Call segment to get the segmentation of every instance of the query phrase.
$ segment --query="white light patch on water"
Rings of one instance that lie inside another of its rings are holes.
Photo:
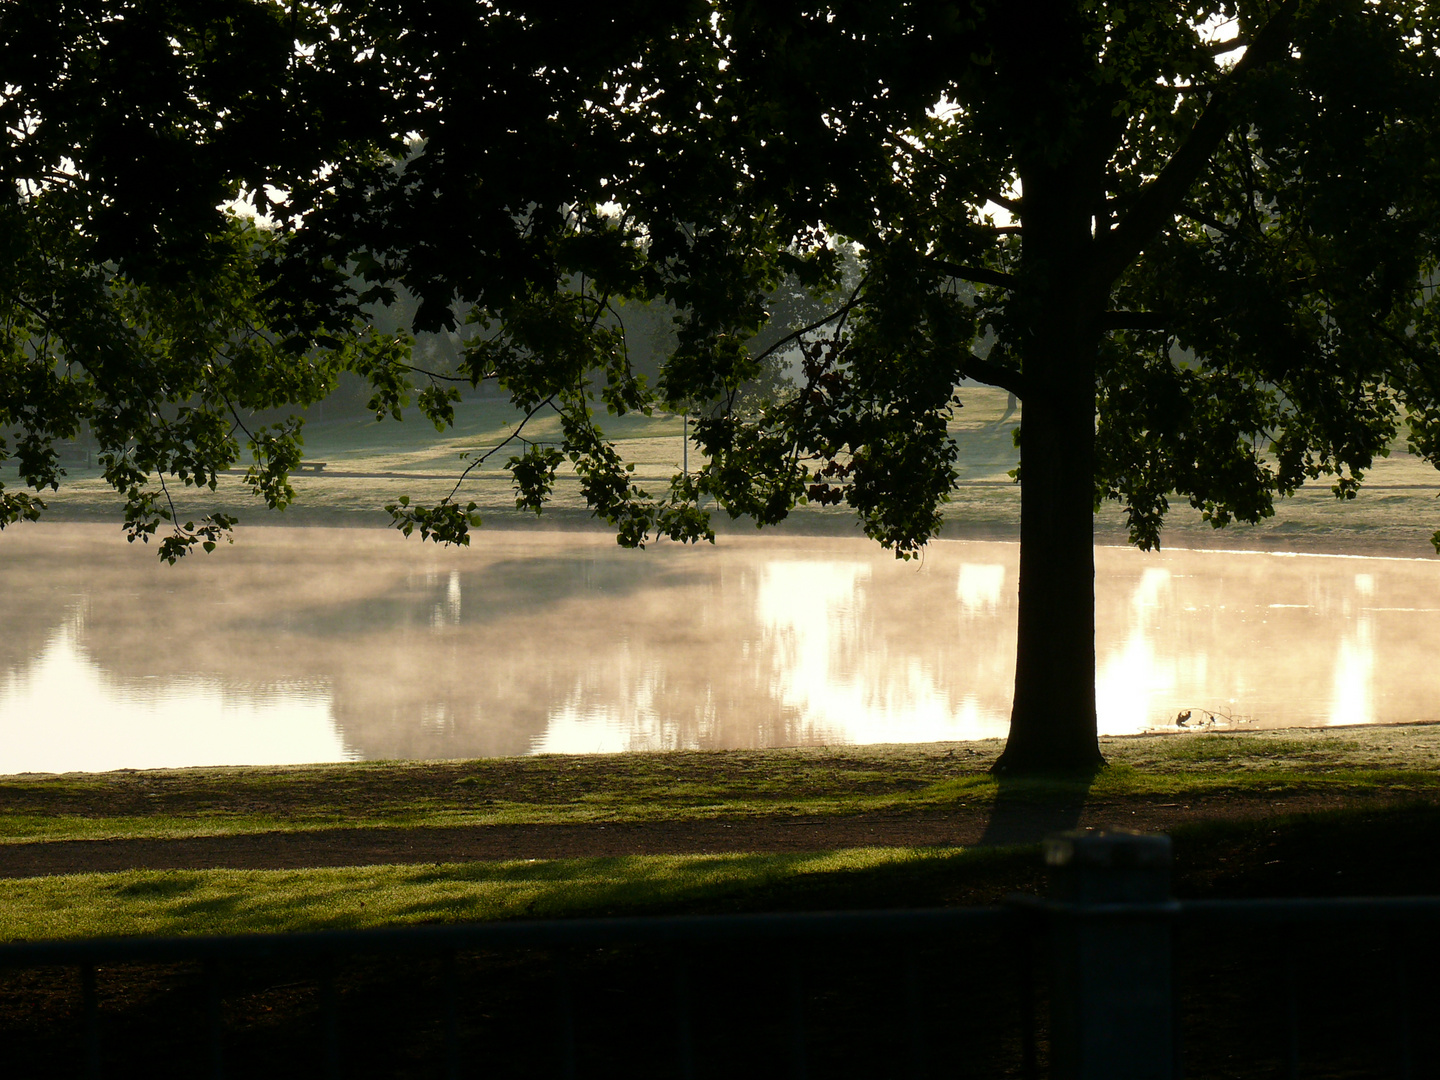
[[[1098,726],[1101,733],[1111,735],[1135,734],[1153,727],[1156,697],[1174,692],[1176,684],[1176,665],[1173,657],[1163,657],[1157,652],[1153,625],[1171,585],[1171,571],[1162,567],[1147,567],[1130,598],[1130,623],[1128,633],[1120,647],[1097,657],[1096,700]]]
[[[1374,722],[1373,689],[1374,660],[1373,621],[1367,609],[1362,609],[1350,632],[1342,634],[1335,663],[1334,694],[1329,720],[1331,725],[1362,724]],[[1354,578],[1355,592],[1362,596],[1372,596],[1376,587],[1372,574],[1356,574]]]
[[[300,764],[351,759],[332,719],[328,693],[297,690],[268,691],[249,697],[221,691],[215,683],[197,676],[183,681],[168,680],[152,689],[115,686],[77,644],[74,626],[59,631],[23,673],[13,672],[0,685],[0,773],[90,771],[220,765]]]
[[[561,753],[566,754],[614,753],[666,749],[663,745],[656,745],[655,731],[617,707],[595,706],[582,710],[570,704],[552,712],[544,734],[537,738],[531,748],[533,754]]]
[[[887,656],[883,640],[876,640],[865,609],[863,591],[872,578],[870,564],[828,561],[786,561],[770,561],[761,573],[756,602],[757,617],[770,643],[773,657],[772,696],[796,717],[801,738],[857,745],[983,738],[1005,733],[1009,717],[981,712],[971,697],[957,709],[936,683],[934,671],[913,657],[901,659]],[[987,593],[993,584],[995,597],[1003,580],[1003,566],[1000,575],[983,574]]]
[[[1334,700],[1329,719],[1331,725],[1361,724],[1370,723],[1374,720],[1371,687],[1374,664],[1373,642],[1369,620],[1362,617],[1353,633],[1342,637],[1337,655],[1334,684]]]
[[[462,605],[462,590],[459,570],[453,568],[448,575],[445,601],[435,603],[432,608],[430,621],[432,630],[438,630],[459,625]]]
[[[658,671],[643,671],[631,694],[616,700],[593,688],[578,685],[567,700],[551,711],[544,732],[533,741],[529,751],[534,754],[555,753],[573,754],[692,749],[694,745],[682,745],[676,737],[673,725],[664,724],[654,704]]]
[[[966,563],[961,566],[958,574],[956,594],[965,615],[994,615],[1000,604],[1006,573],[1005,565],[998,564],[978,564]]]

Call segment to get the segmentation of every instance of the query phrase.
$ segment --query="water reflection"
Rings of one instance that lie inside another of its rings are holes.
[[[1163,620],[1172,597],[1170,570],[1162,565],[1145,568],[1129,599],[1128,628],[1117,648],[1097,650],[1096,694],[1098,714],[1104,716],[1108,733],[1139,732],[1150,726],[1159,701],[1176,689],[1178,656],[1157,651],[1157,641],[1163,637]],[[1199,659],[1203,677],[1204,657],[1202,653]]]
[[[231,693],[214,678],[183,676],[161,682],[155,675],[127,683],[111,676],[76,643],[83,625],[78,621],[54,634],[34,662],[0,683],[0,772],[35,771],[95,771],[121,767],[120,762],[142,762],[145,767],[183,767],[200,762],[219,765],[256,763],[287,764],[351,758],[332,721],[329,695],[323,685],[248,689],[240,694]]]
[[[795,741],[857,743],[930,741],[971,737],[977,726],[996,727],[977,717],[975,707],[962,719],[948,693],[937,682],[937,673],[894,637],[875,616],[873,564],[866,562],[775,560],[764,564],[755,609],[771,659],[771,696],[794,717]]]
[[[1007,573],[1005,564],[991,564],[963,563],[958,571],[956,595],[964,615],[992,615],[1001,607]]]
[[[1373,610],[1369,607],[1362,607],[1354,614],[1348,602],[1345,607],[1346,614],[1351,616],[1352,628],[1341,636],[1335,667],[1334,700],[1329,719],[1332,724],[1368,723],[1373,720],[1372,679],[1374,665]],[[1374,576],[1366,572],[1354,575],[1355,600],[1362,604],[1370,599],[1374,591]]]
[[[50,525],[5,531],[0,568],[7,628],[0,640],[0,772],[381,758],[432,758],[545,752],[915,741],[1004,735],[1013,675],[1016,551],[1012,544],[939,542],[918,563],[899,563],[860,540],[727,538],[716,548],[622,551],[600,535],[488,534],[464,551],[446,551],[367,531],[251,529],[234,549],[170,569],[100,527]],[[1440,646],[1440,562],[1100,549],[1097,553],[1097,687],[1102,729],[1111,734],[1174,726],[1178,714],[1258,726],[1432,719],[1440,676],[1431,660]]]

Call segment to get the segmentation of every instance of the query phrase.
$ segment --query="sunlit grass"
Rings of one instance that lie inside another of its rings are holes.
[[[0,941],[108,936],[208,934],[338,929],[476,920],[632,914],[745,898],[746,905],[779,906],[892,886],[910,878],[952,873],[969,861],[982,864],[1016,856],[1012,853],[924,849],[855,849],[818,854],[661,856],[275,871],[136,871],[0,881]]]
[[[0,842],[137,837],[175,837],[303,830],[670,821],[944,811],[962,804],[981,811],[998,797],[1002,786],[987,772],[1002,744],[990,742],[724,752],[637,753],[618,756],[551,756],[447,762],[378,762],[272,768],[188,769],[0,778]],[[1440,795],[1440,725],[1144,736],[1101,740],[1111,766],[1079,781],[1006,781],[1006,798],[1105,800],[1269,794],[1391,798],[1399,794]]]
[[[818,853],[651,856],[290,870],[181,870],[83,874],[0,881],[0,941],[110,936],[217,934],[360,928],[479,920],[582,917],[675,913],[848,909],[997,903],[1010,894],[1043,892],[1046,878],[1035,845],[1003,848],[860,848]],[[1176,893],[1183,896],[1209,895],[1217,885],[1238,895],[1286,895],[1315,889],[1315,877],[1331,891],[1340,884],[1332,868],[1355,871],[1350,886],[1385,895],[1433,891],[1431,863],[1405,855],[1421,849],[1436,827],[1436,807],[1411,801],[1385,809],[1358,807],[1300,816],[1282,814],[1259,821],[1205,821],[1174,828]]]

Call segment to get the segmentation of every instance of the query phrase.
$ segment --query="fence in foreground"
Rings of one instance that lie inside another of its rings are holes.
[[[1184,1075],[1391,1076],[1406,1080],[1436,1069],[1431,1022],[1440,1001],[1428,972],[1440,930],[1440,898],[1179,902],[1168,896],[1169,840],[1164,837],[1075,833],[1047,842],[1053,884],[1049,898],[1019,897],[998,908],[538,921],[274,935],[20,943],[0,946],[6,1006],[0,1025],[8,1076],[244,1076],[261,1067],[277,1075],[553,1076],[995,1076],[1169,1080]]]

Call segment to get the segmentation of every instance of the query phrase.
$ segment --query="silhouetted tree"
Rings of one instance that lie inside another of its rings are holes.
[[[532,448],[511,459],[522,504],[541,507],[563,461],[576,470],[589,503],[628,543],[709,536],[702,492],[730,513],[776,523],[801,500],[848,503],[869,535],[907,556],[936,532],[955,474],[946,424],[962,376],[1007,389],[1023,402],[1021,568],[1016,696],[1002,771],[1084,770],[1099,761],[1095,724],[1092,517],[1101,498],[1124,503],[1133,542],[1153,547],[1176,494],[1216,525],[1267,517],[1275,499],[1322,475],[1346,498],[1404,425],[1417,452],[1440,459],[1440,383],[1433,298],[1437,212],[1437,19],[1426,0],[1117,0],[1107,3],[618,3],[590,9],[581,34],[570,11],[542,3],[203,4],[75,2],[52,31],[37,0],[14,0],[0,17],[7,131],[5,212],[20,215],[66,191],[87,262],[142,281],[155,265],[209,265],[190,255],[226,235],[211,207],[238,191],[284,190],[257,295],[272,336],[305,372],[357,309],[400,282],[417,299],[416,330],[477,323],[462,369],[470,380],[497,379],[526,413],[559,412],[565,446]],[[616,413],[657,403],[626,358],[622,304],[666,304],[678,317],[658,399],[694,403],[706,466],[654,495],[636,486],[590,411],[595,397]],[[414,372],[395,341],[380,339],[344,364],[373,380],[377,410],[399,407]],[[473,506],[394,506],[396,524],[448,542],[465,540]],[[786,281],[831,305],[792,337],[762,339]],[[27,421],[28,384],[7,378],[0,420],[47,437]],[[794,345],[804,357],[797,382],[761,378],[769,355]],[[183,86],[126,82],[132,55]],[[173,469],[189,443],[178,435],[171,454],[135,460],[142,471]],[[420,404],[443,424],[451,395],[437,383]],[[31,298],[34,269],[12,275],[9,297]],[[239,41],[262,44],[257,69],[241,66]],[[856,244],[858,273],[846,279],[841,244]],[[286,393],[281,362],[260,381]]]

